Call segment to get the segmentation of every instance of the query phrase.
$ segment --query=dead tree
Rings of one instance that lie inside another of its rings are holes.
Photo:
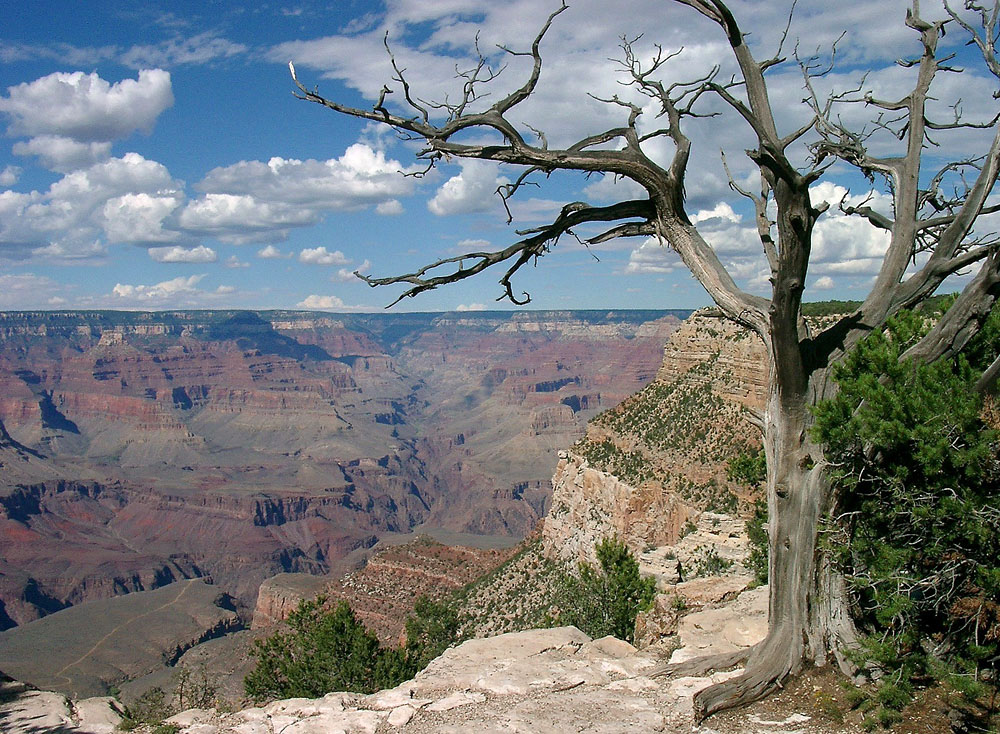
[[[844,653],[855,639],[844,582],[817,543],[822,522],[835,503],[822,447],[812,440],[810,406],[834,393],[830,369],[858,339],[880,328],[900,309],[912,307],[931,296],[948,276],[972,268],[979,270],[935,327],[908,355],[926,361],[956,352],[974,335],[1000,292],[1000,237],[973,229],[980,216],[1000,209],[986,201],[996,185],[1000,160],[999,121],[967,122],[957,110],[952,120],[933,120],[927,108],[935,75],[956,71],[938,45],[946,28],[964,33],[988,73],[1000,79],[996,50],[1000,1],[988,7],[969,1],[962,16],[948,8],[945,21],[926,21],[914,0],[903,22],[919,37],[921,52],[916,58],[899,61],[915,76],[911,91],[899,100],[880,100],[857,90],[823,97],[812,90],[823,70],[809,59],[755,58],[729,8],[720,0],[672,0],[713,21],[728,42],[739,74],[722,81],[717,70],[687,83],[663,83],[658,73],[673,54],[662,52],[644,64],[626,40],[622,64],[629,85],[655,103],[663,126],[641,135],[636,125],[643,108],[618,97],[607,101],[622,108],[622,126],[598,132],[561,149],[549,148],[544,133],[513,123],[511,113],[534,93],[542,71],[542,38],[567,5],[552,12],[526,53],[533,65],[523,85],[490,106],[475,112],[480,87],[495,76],[484,59],[462,77],[462,94],[452,102],[432,105],[419,100],[393,58],[399,112],[387,108],[388,85],[372,109],[346,107],[304,87],[291,71],[301,97],[350,116],[380,122],[425,145],[418,157],[431,166],[444,159],[469,158],[523,166],[523,174],[499,192],[506,200],[534,176],[561,170],[602,173],[633,180],[646,196],[603,207],[577,201],[566,205],[549,225],[517,233],[522,238],[503,250],[475,252],[440,260],[412,273],[384,278],[363,277],[370,285],[409,284],[401,299],[469,277],[502,262],[507,268],[500,280],[506,299],[522,304],[510,281],[522,266],[547,253],[560,237],[587,223],[605,223],[605,230],[587,241],[592,244],[627,236],[655,236],[674,250],[727,317],[748,327],[763,340],[769,355],[769,395],[760,423],[766,452],[770,550],[770,623],[767,638],[740,656],[696,661],[686,672],[743,663],[743,674],[699,693],[695,702],[699,717],[761,697],[807,664],[835,660],[846,669]],[[754,203],[761,243],[770,268],[771,296],[765,299],[742,290],[687,214],[683,192],[692,146],[684,131],[710,96],[744,121],[756,143],[746,154],[760,173],[760,194],[731,185]],[[815,225],[828,206],[811,204],[809,190],[835,162],[851,166],[871,180],[881,180],[894,201],[891,213],[840,203],[842,210],[888,232],[889,246],[868,296],[855,311],[818,334],[809,333],[800,311]],[[811,119],[796,130],[779,131],[766,72],[780,64],[797,62],[803,73]],[[927,148],[948,131],[975,127],[993,130],[992,141],[982,157],[950,161],[934,173],[921,170]],[[876,111],[868,131],[850,130],[837,112],[850,103]],[[644,153],[643,144],[656,136],[670,139],[674,150],[669,165],[659,165]],[[875,131],[894,136],[901,150],[897,155],[875,155],[869,141]],[[496,144],[466,143],[468,131],[499,134]]]

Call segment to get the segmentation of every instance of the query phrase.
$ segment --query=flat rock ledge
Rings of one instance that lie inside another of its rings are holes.
[[[31,690],[16,681],[4,681],[0,686],[0,730],[6,734],[112,734],[118,732],[118,726],[122,719],[120,704],[112,697],[97,697],[74,701],[56,692]]]

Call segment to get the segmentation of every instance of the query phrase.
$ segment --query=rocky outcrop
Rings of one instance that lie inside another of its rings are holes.
[[[291,699],[228,714],[210,710],[189,710],[166,720],[186,734],[270,734],[280,731],[290,734],[333,731],[360,732],[520,732],[540,734],[582,730],[596,734],[614,734],[643,731],[694,732],[691,698],[699,689],[739,672],[722,673],[710,678],[665,679],[653,676],[662,669],[663,659],[614,638],[592,640],[574,627],[512,633],[469,641],[446,651],[413,679],[393,689],[366,696],[334,692],[320,699]],[[734,603],[711,609],[712,615],[692,615],[680,632],[681,648],[676,657],[693,646],[700,652],[722,651],[758,641],[762,612],[758,597],[766,595],[766,588]],[[758,718],[762,725],[749,731],[779,732],[785,724],[768,725]],[[802,715],[794,721],[801,725],[812,717]],[[729,630],[725,636],[717,634],[720,629]],[[809,732],[830,731],[821,727]]]
[[[549,556],[571,561],[596,564],[595,546],[604,538],[617,537],[634,549],[641,551],[648,547],[665,545],[677,539],[690,518],[697,516],[699,510],[677,497],[650,486],[634,487],[611,474],[591,467],[587,460],[568,452],[560,452],[560,460],[553,478],[553,501],[542,528],[543,544]]]
[[[367,560],[362,568],[335,579],[296,574],[281,574],[265,581],[261,586],[253,616],[252,627],[257,630],[270,627],[281,621],[302,601],[323,594],[333,603],[339,600],[347,601],[359,619],[387,645],[397,645],[403,637],[405,621],[412,613],[415,602],[421,596],[437,597],[471,582],[503,563],[515,552],[515,548],[494,549],[442,544],[426,536],[421,536],[408,543],[381,547]]]
[[[123,720],[123,709],[118,701],[111,697],[96,697],[74,700],[55,692],[34,690],[19,682],[5,679],[0,685],[0,728],[7,734],[114,734]]]
[[[553,495],[542,533],[546,553],[553,557],[594,562],[593,545],[604,537],[619,536],[638,554],[658,546],[674,546],[703,510],[724,508],[735,510],[744,490],[731,484],[726,477],[726,462],[736,454],[759,445],[759,431],[750,423],[749,412],[763,409],[767,377],[762,343],[747,331],[706,311],[694,314],[670,335],[656,379],[636,394],[589,422],[586,437],[562,454],[553,477]]]
[[[286,618],[302,601],[314,598],[324,591],[329,583],[329,578],[305,574],[284,573],[269,578],[260,584],[256,603],[253,611],[251,629],[259,629],[273,627]]]

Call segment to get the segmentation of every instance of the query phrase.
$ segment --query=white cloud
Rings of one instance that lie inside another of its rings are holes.
[[[6,165],[0,172],[0,186],[9,187],[17,183],[22,170],[19,167],[11,165]]]
[[[232,255],[227,259],[224,266],[230,269],[235,269],[248,268],[250,267],[249,263],[244,262],[239,259],[236,255]]]
[[[80,142],[71,138],[54,135],[40,135],[25,142],[21,140],[13,145],[12,151],[15,155],[24,156],[34,155],[39,157],[43,166],[53,171],[68,172],[93,165],[110,157],[111,149],[111,142]]]
[[[624,274],[670,273],[682,266],[680,259],[672,249],[665,244],[661,244],[657,238],[652,237],[647,239],[637,248],[632,251],[629,261],[624,270]]]
[[[208,263],[217,261],[217,254],[214,250],[203,245],[192,248],[186,248],[178,246],[150,248],[148,251],[149,255],[154,261],[162,263]]]
[[[106,200],[103,209],[105,234],[110,242],[145,243],[166,243],[176,241],[181,236],[176,232],[163,229],[164,220],[176,210],[183,203],[183,194],[177,191],[167,195],[155,195],[147,193],[129,193]]]
[[[308,209],[285,204],[260,201],[251,196],[215,193],[209,193],[196,200],[189,202],[181,212],[178,221],[179,227],[194,234],[212,236],[222,241],[237,244],[252,242],[264,242],[285,239],[288,228],[310,225],[318,221],[317,213]]]
[[[829,290],[835,288],[835,281],[829,276],[822,276],[814,281],[812,284],[812,288],[818,290]]]
[[[279,249],[272,245],[268,245],[257,251],[257,257],[264,259],[280,259],[291,256],[285,254]]]
[[[117,283],[114,287],[112,293],[113,297],[125,303],[148,305],[163,305],[168,303],[172,305],[184,305],[190,302],[192,298],[204,293],[195,286],[206,276],[202,274],[185,277],[179,277],[152,285],[133,285]]]
[[[102,236],[109,241],[143,244],[173,242],[179,234],[164,228],[165,221],[181,203],[184,197],[180,182],[174,180],[164,166],[133,152],[67,174],[52,184],[46,192],[32,191],[28,193],[0,191],[0,252],[10,253],[34,249],[39,256],[55,257],[58,252],[70,258],[93,253]]]
[[[473,303],[469,304],[460,304],[455,307],[455,311],[460,312],[478,311],[482,311],[486,310],[486,305],[481,303]]]
[[[84,142],[104,142],[127,137],[137,130],[150,131],[158,116],[173,103],[170,74],[160,68],[139,71],[138,80],[126,79],[111,85],[96,73],[89,74],[57,72],[33,81],[9,87],[7,97],[0,97],[0,112],[6,113],[10,119],[8,135],[34,137],[44,135],[52,135]]]
[[[693,224],[697,224],[705,222],[721,221],[725,222],[738,223],[741,221],[741,216],[737,214],[729,203],[725,202],[719,202],[710,210],[699,210],[690,217]]]
[[[439,216],[482,212],[500,204],[496,192],[498,187],[509,180],[498,175],[498,170],[496,165],[487,161],[465,160],[460,162],[461,172],[444,183],[435,195],[428,203],[428,210]]]
[[[221,285],[216,288],[215,293],[221,295],[227,295],[235,293],[237,289],[233,286]]]
[[[120,56],[120,61],[125,65],[137,69],[188,64],[202,64],[219,59],[230,58],[245,53],[249,48],[243,44],[236,43],[217,36],[211,32],[205,32],[188,38],[176,37],[154,45],[137,45],[130,48]]]
[[[296,205],[322,210],[350,210],[384,202],[411,193],[414,179],[401,176],[404,168],[398,161],[387,159],[384,153],[355,142],[341,157],[324,161],[272,158],[267,162],[247,161],[211,170],[197,186],[200,190],[250,196],[263,201]]]
[[[16,309],[49,308],[58,307],[66,303],[66,297],[67,287],[60,284],[47,277],[26,273],[24,274],[0,274],[0,309]]]
[[[296,307],[315,310],[342,310],[348,308],[341,298],[332,295],[322,296],[313,294],[308,296],[302,301],[296,304]]]
[[[359,279],[355,272],[365,274],[369,272],[371,268],[371,262],[366,258],[363,263],[357,268],[353,270],[345,268],[340,268],[332,280],[340,282],[353,282]]]
[[[376,205],[376,213],[385,216],[397,216],[404,213],[403,205],[397,199],[387,200]]]
[[[303,263],[321,265],[344,265],[350,263],[350,259],[345,256],[339,249],[330,253],[324,245],[316,248],[308,248],[304,249],[299,253],[298,260]]]
[[[388,213],[393,213],[395,197],[411,194],[414,186],[413,179],[401,175],[404,168],[400,163],[365,145],[353,144],[338,158],[324,161],[272,158],[267,162],[247,161],[211,170],[196,188],[207,193],[188,204],[180,217],[180,226],[194,233],[213,236],[227,242],[270,242],[285,239],[289,228],[306,226],[317,223],[325,212],[354,210],[385,203]]]

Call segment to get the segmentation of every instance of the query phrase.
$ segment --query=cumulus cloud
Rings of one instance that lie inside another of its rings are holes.
[[[234,244],[280,240],[286,237],[288,228],[310,225],[318,222],[318,214],[311,210],[286,204],[265,202],[248,195],[238,195],[222,193],[210,193],[188,203],[181,212],[178,219],[178,226],[193,234],[212,236],[222,241]]]
[[[406,169],[397,161],[386,158],[384,152],[374,150],[366,145],[355,143],[348,147],[342,157],[325,161],[272,158],[267,162],[247,161],[211,170],[197,186],[201,191],[253,196],[257,200],[310,207],[320,210],[352,210],[387,201],[411,193],[414,179],[399,175]]]
[[[829,290],[835,288],[835,281],[829,276],[823,276],[818,278],[813,282],[811,288],[818,290]]]
[[[889,244],[889,233],[874,227],[861,217],[845,215],[839,208],[841,202],[854,207],[863,203],[886,214],[891,213],[891,200],[889,196],[875,192],[853,195],[844,187],[827,181],[810,188],[810,198],[814,205],[823,202],[830,203],[830,208],[817,222],[814,228],[811,267],[812,273],[821,274],[874,275],[880,267]]]
[[[214,250],[203,245],[191,248],[186,248],[179,246],[150,248],[147,253],[154,261],[162,263],[208,263],[217,261],[217,254]]]
[[[670,273],[682,265],[680,259],[670,247],[660,243],[658,239],[651,237],[645,240],[638,248],[634,249],[630,255],[629,261],[624,270],[624,274]]]
[[[112,242],[143,244],[165,244],[178,239],[178,234],[164,227],[164,222],[185,200],[180,182],[174,180],[164,166],[133,152],[68,174],[53,183],[46,192],[34,191],[26,193],[11,191],[0,192],[0,252],[35,251],[38,256],[56,257],[60,252],[65,257],[93,254],[96,243],[103,237]]]
[[[344,265],[350,263],[350,259],[345,256],[339,249],[330,253],[324,245],[316,248],[305,248],[299,253],[298,260],[303,263],[321,265]]]
[[[161,195],[146,193],[129,193],[108,199],[103,206],[104,228],[105,234],[110,242],[143,243],[165,243],[177,240],[181,236],[177,232],[164,229],[164,220],[183,203],[183,194],[178,191],[171,194]]]
[[[288,256],[275,246],[271,245],[268,245],[257,251],[257,257],[264,259],[282,259]]]
[[[111,142],[80,142],[67,137],[52,135],[41,135],[26,141],[16,142],[12,148],[13,154],[21,156],[37,156],[43,166],[51,170],[65,173],[92,165],[109,158],[111,153]]]
[[[6,165],[0,172],[0,186],[9,187],[14,185],[18,180],[22,170],[19,167],[11,165]]]
[[[133,285],[117,283],[112,290],[113,297],[127,304],[154,305],[186,305],[193,302],[192,299],[203,293],[197,286],[206,275],[202,274],[185,277],[179,277],[152,285]]]
[[[376,213],[385,216],[397,216],[404,213],[403,205],[397,199],[394,199],[379,203],[376,207]]]
[[[296,304],[296,307],[314,310],[336,310],[345,308],[347,306],[340,297],[330,295],[323,296],[312,294],[307,297],[302,301]]]
[[[480,212],[497,205],[496,189],[509,180],[498,175],[497,166],[487,161],[465,160],[460,162],[461,172],[444,183],[428,203],[428,210],[439,216]]]
[[[335,275],[330,280],[341,283],[352,283],[359,278],[354,272],[364,274],[373,268],[370,261],[366,260],[353,270],[348,268],[340,268]]]
[[[227,259],[225,263],[225,267],[232,269],[237,269],[248,268],[250,267],[249,263],[244,262],[239,259],[236,255],[232,255]]]
[[[371,262],[366,258],[360,266],[353,270],[345,268],[340,268],[332,280],[340,282],[353,282],[359,279],[355,272],[365,274],[369,272],[371,268]]]
[[[391,214],[399,203],[391,204],[398,197],[411,194],[414,180],[401,175],[404,166],[364,144],[352,144],[340,158],[323,161],[272,158],[267,162],[247,161],[211,170],[196,187],[206,194],[188,204],[180,218],[180,226],[195,233],[214,236],[228,242],[265,242],[285,239],[289,228],[311,225],[319,221],[325,212],[355,210],[384,203]]]
[[[137,80],[126,79],[111,85],[96,73],[59,72],[8,88],[8,97],[0,97],[0,111],[9,116],[8,135],[30,137],[49,135],[85,142],[105,142],[126,137],[138,130],[149,132],[159,115],[174,103],[169,72],[159,69],[140,70]]]
[[[455,311],[459,312],[482,311],[486,310],[486,305],[481,303],[472,303],[470,304],[460,304],[455,307]]]

